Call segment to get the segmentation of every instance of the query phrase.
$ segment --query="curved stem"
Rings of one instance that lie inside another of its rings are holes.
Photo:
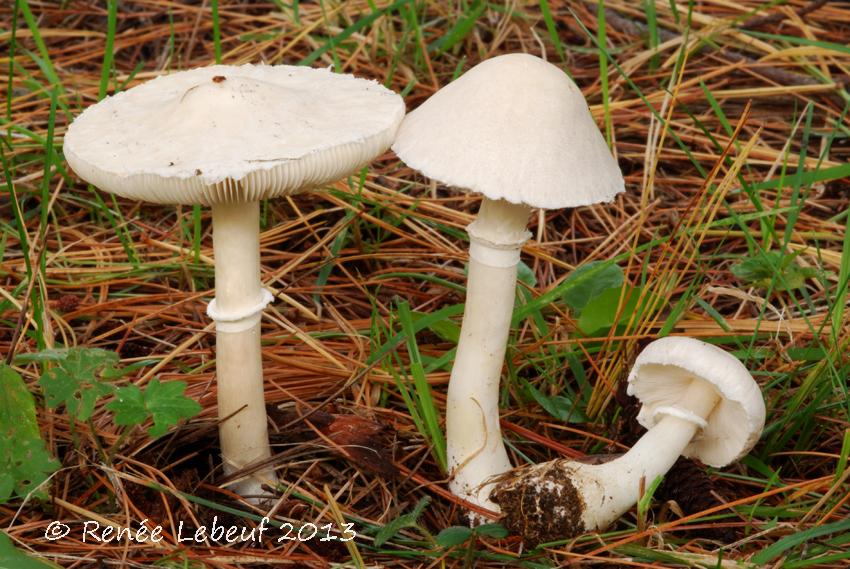
[[[217,319],[216,342],[216,364],[220,441],[225,474],[231,474],[271,457],[265,406],[260,339],[260,314],[266,295],[260,281],[259,230],[259,202],[240,204],[215,204],[212,209],[216,283],[215,312]],[[277,478],[272,468],[266,468],[234,484],[232,489],[244,497],[261,497],[267,493],[260,488],[263,483],[274,486]]]
[[[612,461],[600,464],[589,464],[560,459],[532,466],[498,484],[492,493],[505,515],[503,521],[508,528],[523,535],[525,539],[534,544],[572,537],[588,531],[604,530],[639,501],[641,490],[641,478],[647,487],[668,471],[697,434],[700,424],[711,415],[720,397],[710,384],[695,378],[674,406],[659,408],[659,419],[626,454]]]
[[[461,330],[447,395],[447,452],[450,474],[450,488],[457,495],[486,508],[498,511],[498,507],[488,498],[492,485],[484,483],[491,477],[512,469],[502,440],[499,422],[499,386],[515,297],[517,266],[521,245],[530,237],[526,229],[530,207],[485,198],[476,220],[468,229],[471,240],[466,302]]]
[[[661,416],[657,423],[644,434],[631,449],[622,456],[612,461],[597,465],[576,465],[576,472],[579,478],[585,476],[595,484],[586,484],[583,494],[587,504],[600,504],[599,508],[587,508],[585,518],[587,529],[604,529],[630,509],[640,498],[641,478],[647,487],[658,477],[667,473],[697,433],[699,427],[694,421],[670,414]],[[719,400],[717,392],[708,383],[694,379],[675,407],[704,420],[709,416]]]

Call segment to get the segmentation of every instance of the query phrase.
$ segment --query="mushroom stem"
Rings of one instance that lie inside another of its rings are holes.
[[[539,543],[568,538],[585,532],[605,529],[639,501],[642,479],[647,486],[670,469],[703,425],[721,399],[711,384],[694,378],[675,405],[657,409],[662,418],[626,453],[617,459],[601,464],[587,464],[569,460],[558,460],[534,466],[498,484],[491,497],[499,503],[506,515],[505,523],[508,528],[529,537],[528,541]]]
[[[667,473],[700,429],[719,401],[719,396],[712,386],[701,380],[693,380],[676,406],[658,412],[662,416],[655,426],[648,430],[629,451],[615,460],[598,465],[581,465],[578,470],[587,471],[590,479],[601,481],[601,486],[594,486],[593,490],[599,490],[599,500],[604,506],[587,517],[589,530],[603,529],[615,521],[639,501],[641,479],[647,487],[658,477]],[[592,503],[592,498],[586,501]]]
[[[516,292],[516,279],[521,247],[530,235],[526,228],[531,207],[485,198],[475,221],[467,228],[471,243],[465,308],[456,355],[450,378],[446,405],[447,451],[451,490],[457,495],[480,506],[497,511],[498,507],[488,498],[492,485],[484,483],[492,477],[512,469],[501,435],[499,420],[499,386]]]
[[[272,298],[260,283],[259,202],[216,204],[212,206],[216,290],[214,302],[209,305],[208,313],[216,322],[216,365],[221,448],[225,474],[232,474],[271,457],[264,393],[260,338],[260,322],[262,310]],[[273,468],[265,467],[232,485],[233,490],[244,497],[260,499],[269,493],[261,488],[261,484],[274,486],[277,480]]]

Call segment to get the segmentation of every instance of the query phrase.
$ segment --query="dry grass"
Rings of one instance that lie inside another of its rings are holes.
[[[459,71],[500,52],[528,51],[562,64],[581,86],[602,129],[609,130],[629,190],[612,205],[546,213],[535,221],[522,257],[537,279],[509,348],[503,423],[517,463],[616,450],[630,443],[629,401],[617,395],[617,383],[641,344],[661,333],[683,333],[720,342],[744,359],[765,390],[768,430],[750,458],[723,471],[669,477],[681,494],[707,492],[688,508],[659,499],[645,521],[630,513],[613,532],[526,552],[516,538],[482,540],[442,549],[430,537],[460,521],[461,510],[401,395],[396,379],[409,373],[404,337],[394,348],[388,340],[400,331],[396,307],[401,298],[417,312],[433,314],[463,302],[465,228],[478,199],[430,183],[388,154],[371,166],[361,188],[355,178],[328,189],[266,203],[262,239],[263,280],[279,298],[263,320],[266,396],[276,422],[276,463],[287,488],[275,510],[281,521],[329,523],[348,518],[362,536],[348,545],[267,541],[262,547],[175,543],[175,522],[210,523],[214,514],[246,526],[250,509],[220,487],[216,471],[214,338],[203,308],[212,295],[212,239],[206,210],[195,241],[192,209],[119,201],[90,189],[46,153],[52,91],[56,92],[55,151],[71,117],[98,99],[108,26],[104,2],[18,0],[32,15],[32,27],[20,15],[12,43],[12,0],[0,6],[0,80],[12,87],[2,141],[8,188],[0,203],[0,351],[11,360],[45,346],[95,346],[119,352],[123,363],[148,362],[125,381],[182,379],[205,410],[189,424],[154,442],[139,428],[127,438],[112,465],[103,463],[94,441],[116,442],[119,430],[100,407],[90,424],[71,425],[65,413],[39,409],[42,432],[63,468],[52,478],[51,501],[0,504],[2,526],[18,545],[66,567],[133,567],[398,566],[751,566],[754,560],[791,567],[848,567],[850,488],[846,466],[850,428],[847,388],[850,322],[843,312],[849,270],[846,83],[850,77],[850,5],[840,2],[704,0],[691,7],[608,0],[602,31],[595,2],[524,3],[340,1],[298,3],[298,23],[288,2],[222,2],[218,8],[222,62],[312,63],[385,81],[415,107]],[[125,0],[118,5],[113,75],[108,88],[215,61],[211,2],[194,5],[161,0]],[[585,337],[557,290],[572,269],[588,260],[616,259],[633,285],[642,284],[647,306],[601,337]],[[41,538],[52,519],[135,525],[146,518],[167,528],[161,544],[84,544],[76,528],[67,539],[49,542]],[[772,250],[800,253],[795,262],[824,271],[800,288],[782,291],[780,274],[767,289],[735,279],[729,266]],[[387,445],[391,464],[382,472],[347,449],[332,425],[353,420],[363,436],[356,444]],[[527,383],[546,396],[566,394],[591,420],[562,424],[528,396]],[[375,532],[428,496],[431,500],[415,528],[406,528],[381,547],[374,547]],[[431,329],[415,338],[428,366],[453,347]],[[437,407],[443,406],[449,366],[437,361],[427,375]],[[15,364],[38,395],[36,364]],[[13,213],[15,202],[24,216],[29,250],[25,250]],[[31,306],[39,294],[46,298],[47,314],[39,323]],[[321,412],[300,421],[299,414],[317,407]],[[607,81],[600,81],[600,59],[608,70]],[[601,36],[610,59],[595,48]],[[752,558],[772,545],[783,550]]]

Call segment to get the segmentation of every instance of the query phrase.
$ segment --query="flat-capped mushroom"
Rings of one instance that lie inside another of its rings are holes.
[[[266,462],[271,455],[268,438],[260,347],[260,314],[273,297],[260,283],[259,226],[259,200],[308,190],[336,180],[356,171],[388,148],[404,115],[403,99],[376,82],[307,67],[253,65],[231,66],[216,65],[162,76],[88,107],[68,128],[63,149],[69,164],[80,177],[107,192],[153,203],[211,205],[212,211],[216,290],[207,312],[216,323],[216,351],[218,408],[222,454],[225,472],[232,473]],[[266,466],[233,486],[243,497],[263,496],[262,483],[275,485],[274,469]]]
[[[636,504],[640,497],[641,478],[647,486],[670,469],[680,455],[697,459],[710,466],[723,467],[743,457],[758,441],[765,423],[765,406],[759,387],[742,363],[732,355],[713,345],[688,337],[666,337],[649,344],[637,358],[628,378],[628,392],[643,402],[637,420],[649,429],[627,453],[611,461],[600,464],[589,464],[563,459],[540,464],[508,474],[496,487],[491,496],[503,509],[506,526],[533,544],[569,538],[584,532],[605,529]]]
[[[499,508],[488,498],[491,486],[486,480],[512,469],[499,429],[499,384],[514,303],[520,249],[530,235],[526,228],[531,207],[548,209],[574,207],[609,201],[624,188],[622,175],[591,116],[581,91],[561,69],[533,55],[511,54],[485,60],[442,89],[405,117],[392,148],[406,164],[445,184],[484,195],[477,218],[467,229],[470,238],[469,265],[465,313],[448,391],[446,416],[450,487],[455,494],[493,511]]]

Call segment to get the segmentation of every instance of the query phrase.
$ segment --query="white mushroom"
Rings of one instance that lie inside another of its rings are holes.
[[[569,460],[558,460],[533,466],[507,475],[490,496],[503,508],[506,526],[533,544],[564,539],[587,531],[604,530],[639,501],[642,478],[647,486],[670,469],[680,455],[698,459],[709,466],[722,467],[743,457],[758,441],[765,423],[765,405],[757,384],[738,358],[713,345],[687,337],[665,337],[648,345],[637,358],[628,378],[628,392],[643,402],[637,420],[649,429],[629,451],[617,459],[601,464],[586,464]]]
[[[70,126],[64,140],[64,154],[77,175],[103,190],[126,197],[155,203],[211,205],[212,209],[216,288],[215,299],[208,305],[208,314],[216,323],[216,355],[218,395],[221,447],[226,474],[266,462],[270,457],[260,349],[260,316],[272,296],[260,283],[259,228],[259,200],[311,189],[352,173],[388,148],[404,115],[404,103],[398,95],[375,82],[318,69],[290,66],[225,66],[217,65],[163,76],[106,99],[85,110]],[[267,465],[233,487],[241,496],[263,496],[262,483],[275,485],[275,471]]]
[[[510,54],[484,61],[432,96],[404,119],[392,148],[404,162],[439,182],[484,195],[477,219],[467,228],[470,244],[466,306],[447,396],[447,446],[452,492],[472,502],[496,510],[496,505],[487,498],[491,488],[485,481],[512,468],[499,429],[499,384],[514,302],[520,249],[530,235],[526,228],[531,207],[551,209],[607,202],[624,189],[622,175],[591,116],[581,91],[563,71],[539,58],[525,54]]]

